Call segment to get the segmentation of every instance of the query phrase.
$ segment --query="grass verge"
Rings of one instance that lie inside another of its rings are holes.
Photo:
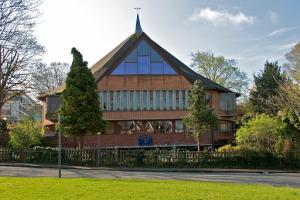
[[[300,199],[300,189],[284,187],[276,187],[264,185],[240,184],[204,182],[165,180],[139,180],[97,179],[75,178],[65,178],[61,179],[53,178],[22,178],[0,177],[0,200],[11,199],[17,200],[20,199],[45,199],[49,200],[68,199],[103,199],[107,200],[114,199],[128,199],[132,200],[149,199],[155,199],[164,200],[168,199],[177,200],[195,200],[209,200],[213,199],[218,200],[248,200],[252,199],[261,200],[285,200]]]

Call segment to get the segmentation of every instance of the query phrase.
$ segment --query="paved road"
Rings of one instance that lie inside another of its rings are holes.
[[[96,178],[135,179],[165,179],[182,180],[205,181],[226,182],[243,183],[247,183],[268,184],[276,186],[283,186],[296,187],[300,188],[300,173],[271,173],[267,174],[255,173],[240,173],[218,172],[156,172],[126,171],[117,171],[98,169],[62,169],[62,177],[77,177],[92,178]],[[22,167],[0,166],[0,176],[25,177],[57,177],[57,170],[53,168],[42,168]]]

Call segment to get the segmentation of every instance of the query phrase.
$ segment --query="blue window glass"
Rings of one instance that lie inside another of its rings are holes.
[[[127,109],[127,91],[123,91],[122,105],[123,109],[121,110],[126,111]]]
[[[153,100],[154,102],[153,95],[153,91],[149,91],[150,93],[150,105],[149,109],[152,110],[153,110]]]
[[[114,69],[112,73],[112,75],[123,75],[124,73],[124,62],[120,63],[117,67],[117,68]]]
[[[111,91],[110,94],[110,111],[113,111],[114,109],[114,92]]]
[[[175,92],[176,105],[176,109],[179,109],[179,92],[177,89]]]
[[[157,63],[151,63],[151,74],[163,74],[164,68],[164,64],[161,62]]]
[[[146,110],[147,108],[147,91],[143,91],[142,100],[141,108],[142,110]]]
[[[164,66],[164,74],[170,74],[168,75],[177,74],[173,68],[167,63],[165,61]]]
[[[140,91],[136,91],[136,95],[135,99],[136,107],[137,110],[140,110]]]
[[[129,107],[129,110],[133,110],[133,103],[134,105],[133,101],[134,93],[135,92],[131,91],[129,93],[129,99],[128,103]]]
[[[155,104],[154,108],[155,110],[159,110],[160,108],[160,91],[155,91]]]
[[[133,74],[137,74],[137,63],[126,63],[126,61],[124,66],[125,68],[125,74],[129,74],[127,75]]]
[[[169,98],[169,102],[168,102],[170,110],[174,109],[174,101],[173,92],[174,91],[170,90],[168,96]]]
[[[139,56],[138,59],[138,73],[141,74],[150,74],[150,56]]]
[[[137,62],[137,49],[133,49],[135,50],[132,50],[128,56],[126,57],[125,62]]]
[[[103,92],[103,101],[102,102],[103,110],[107,110],[107,92]]]
[[[150,49],[151,49],[149,45],[148,45],[146,41],[145,42],[144,40],[140,42],[138,46],[138,53],[139,57],[141,55],[146,55],[150,56]]]
[[[166,91],[162,91],[162,109],[165,110],[166,108],[167,101],[166,96]]]
[[[182,109],[183,109],[183,104],[184,106],[183,99],[183,95],[184,95],[182,91],[180,89],[179,94],[179,108]]]
[[[119,111],[121,110],[121,102],[120,91],[117,91],[116,94],[116,110]]]
[[[186,102],[186,91],[184,90],[182,90],[182,102],[184,110],[186,107],[187,109]]]
[[[179,105],[180,107],[179,102],[180,98],[179,95],[179,91],[177,90],[176,89],[175,94],[176,98],[175,96],[176,100],[176,109],[179,109]]]
[[[175,131],[176,133],[180,133],[184,132],[184,125],[182,120],[176,120],[175,123]]]
[[[151,62],[163,62],[162,58],[160,56],[155,50],[151,49]]]

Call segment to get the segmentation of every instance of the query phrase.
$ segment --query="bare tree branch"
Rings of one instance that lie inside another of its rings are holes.
[[[38,8],[41,3],[41,0],[0,0],[0,111],[5,102],[17,95],[22,91],[27,91],[29,84],[29,76],[32,70],[39,61],[40,57],[44,53],[44,48],[38,44],[36,37],[33,35],[33,31],[36,24],[36,20],[40,14]]]
[[[40,94],[55,88],[63,84],[64,84],[67,74],[69,70],[69,65],[66,63],[54,62],[47,66],[43,64],[42,64],[36,69],[32,75],[31,80],[32,80],[31,84],[33,89],[35,93],[39,93]]]

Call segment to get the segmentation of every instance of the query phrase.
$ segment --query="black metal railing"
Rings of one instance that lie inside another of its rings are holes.
[[[66,149],[62,149],[62,165],[69,165],[93,166],[110,167],[185,167],[230,168],[283,169],[300,169],[300,153],[293,152],[286,155],[282,155],[255,153],[245,155],[242,153],[230,153],[208,152],[202,152],[182,150],[169,150],[151,149],[147,150],[139,149],[73,149],[70,148]],[[58,153],[57,149],[51,148],[23,149],[0,148],[0,162],[36,163],[39,164],[56,164],[58,159]]]

